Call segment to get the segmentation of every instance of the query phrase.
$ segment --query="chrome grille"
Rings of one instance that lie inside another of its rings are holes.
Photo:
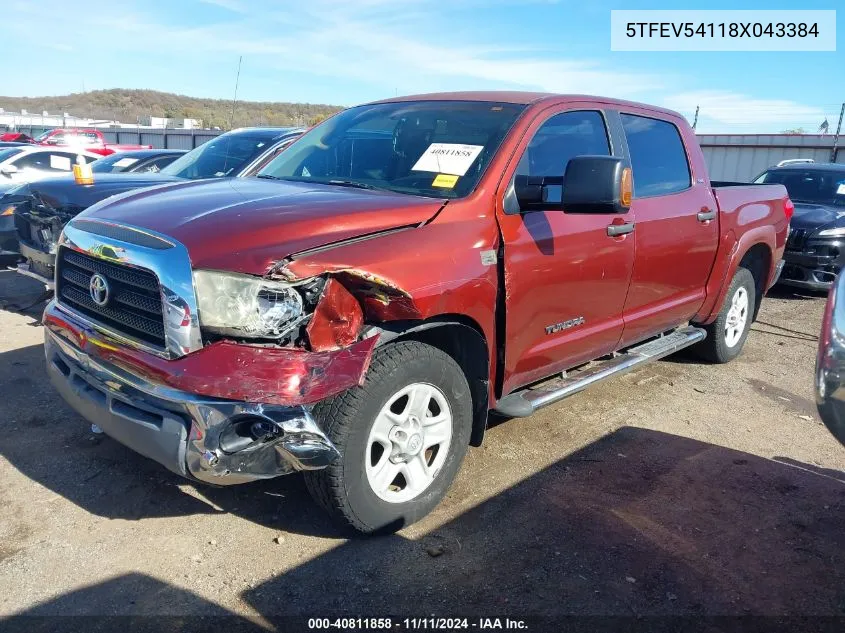
[[[157,277],[148,270],[106,261],[62,247],[59,252],[56,294],[61,302],[81,313],[118,332],[159,347],[165,347],[165,335],[161,295]],[[105,278],[109,287],[109,295],[105,305],[98,305],[89,294],[89,287],[92,277],[96,273]]]

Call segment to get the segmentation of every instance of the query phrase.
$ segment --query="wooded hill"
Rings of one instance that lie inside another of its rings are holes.
[[[233,127],[266,125],[270,126],[311,125],[342,108],[333,105],[278,102],[257,102],[237,101],[234,122],[232,122],[232,101],[224,99],[206,99],[149,90],[108,89],[60,96],[36,97],[14,97],[0,96],[0,106],[7,111],[18,111],[25,109],[32,114],[47,111],[51,114],[66,112],[75,116],[119,121],[123,123],[137,123],[140,117],[151,116],[177,119],[188,118],[201,120],[203,126],[229,129]]]

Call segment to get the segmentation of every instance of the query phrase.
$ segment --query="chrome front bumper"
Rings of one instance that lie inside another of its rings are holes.
[[[304,407],[290,407],[207,398],[154,383],[90,356],[50,330],[45,328],[45,349],[48,372],[52,383],[67,402],[81,415],[103,429],[105,433],[139,453],[156,461],[180,475],[216,485],[228,485],[269,478],[297,471],[321,469],[327,466],[339,456],[339,452]],[[255,425],[262,430],[262,436],[257,439],[243,437]]]

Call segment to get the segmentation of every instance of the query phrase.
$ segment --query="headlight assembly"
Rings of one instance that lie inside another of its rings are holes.
[[[215,334],[249,338],[280,338],[305,319],[305,312],[302,294],[291,284],[246,275],[204,270],[198,270],[193,273],[197,297],[200,323],[203,330]]]
[[[820,231],[817,235],[820,237],[845,237],[845,227],[838,227],[836,228],[827,229]]]

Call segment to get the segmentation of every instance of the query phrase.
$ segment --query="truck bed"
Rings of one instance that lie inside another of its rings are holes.
[[[760,184],[714,181],[711,185],[720,210],[723,214],[741,210],[752,204],[756,210],[754,220],[777,224],[778,220],[783,221],[789,221],[784,212],[784,205],[788,195],[784,186],[779,184]],[[766,205],[769,210],[765,213],[761,213],[762,205]],[[747,221],[751,218],[742,218]],[[740,223],[745,225],[746,221]]]

